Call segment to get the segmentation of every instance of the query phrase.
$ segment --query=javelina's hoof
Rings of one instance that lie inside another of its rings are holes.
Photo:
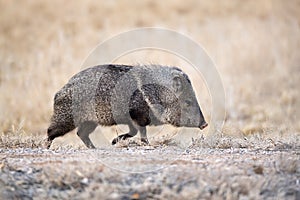
[[[52,140],[47,139],[46,138],[42,144],[42,148],[49,149],[50,149],[52,142]]]
[[[121,140],[125,140],[134,136],[130,135],[132,134],[126,133],[128,134],[124,134],[120,135],[114,139],[113,138],[112,145],[114,145],[120,141]]]
[[[141,138],[141,142],[144,144],[149,145],[150,144],[147,138]]]
[[[87,145],[86,146],[90,149],[96,149],[96,147],[91,143]]]
[[[118,138],[114,138],[112,141],[112,145],[114,145],[118,142],[119,142],[120,139],[117,137]]]

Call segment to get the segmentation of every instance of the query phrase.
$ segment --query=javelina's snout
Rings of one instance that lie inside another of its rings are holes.
[[[208,126],[208,123],[204,121],[200,124],[199,128],[202,130]]]

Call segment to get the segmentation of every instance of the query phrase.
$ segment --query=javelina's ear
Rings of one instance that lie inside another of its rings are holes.
[[[172,86],[174,91],[177,95],[181,94],[181,93],[183,89],[183,85],[182,80],[180,76],[181,75],[174,75],[172,81]]]

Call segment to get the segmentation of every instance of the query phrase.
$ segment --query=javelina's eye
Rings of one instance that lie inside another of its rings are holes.
[[[192,105],[192,101],[188,100],[185,100],[185,105],[187,106],[191,106]]]

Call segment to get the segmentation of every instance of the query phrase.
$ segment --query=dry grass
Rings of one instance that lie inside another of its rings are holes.
[[[178,30],[189,35],[203,45],[216,63],[222,77],[226,91],[227,123],[246,134],[257,132],[262,133],[267,129],[273,128],[275,132],[299,132],[299,98],[299,86],[300,40],[299,15],[297,11],[300,7],[298,1],[290,1],[286,3],[279,1],[265,1],[258,3],[233,1],[221,3],[198,2],[190,1],[186,2],[174,1],[169,3],[168,13],[163,6],[155,1],[146,1],[134,4],[129,1],[96,3],[91,1],[83,2],[75,2],[62,6],[60,1],[42,2],[30,1],[14,2],[1,1],[0,38],[0,108],[1,112],[0,121],[0,132],[11,132],[12,126],[21,126],[28,133],[44,134],[52,112],[52,103],[53,95],[72,75],[80,70],[80,65],[89,53],[98,43],[115,34],[135,27],[148,26],[160,26]],[[209,118],[210,102],[202,97],[203,107]],[[165,59],[165,64],[176,64],[177,60]],[[138,15],[137,10],[141,11],[142,15]]]

